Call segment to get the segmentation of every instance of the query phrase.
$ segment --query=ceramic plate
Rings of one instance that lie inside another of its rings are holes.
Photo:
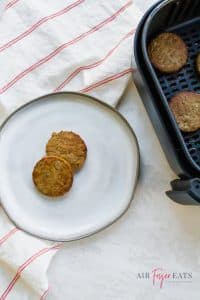
[[[121,115],[109,106],[96,99],[81,94],[71,93],[58,93],[48,95],[32,101],[14,112],[3,124],[0,131],[0,191],[1,203],[11,220],[19,227],[25,231],[39,237],[52,240],[63,241],[75,240],[92,234],[110,225],[126,211],[132,199],[137,179],[139,158],[137,141],[132,129]],[[45,155],[45,146],[52,133],[62,131],[60,130],[74,131],[82,137],[87,145],[88,151],[87,159],[82,169],[75,174],[73,185],[70,191],[61,197],[51,198],[44,196],[37,191],[32,180],[32,171],[35,163]]]

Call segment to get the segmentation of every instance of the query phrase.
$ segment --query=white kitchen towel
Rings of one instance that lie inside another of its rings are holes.
[[[32,1],[28,0],[14,0],[10,1],[0,0],[0,8],[4,9],[0,21],[0,116],[1,122],[16,108],[34,98],[50,92],[65,90],[80,91],[92,95],[113,106],[117,104],[126,86],[132,71],[131,62],[133,39],[134,33],[140,17],[140,12],[131,0],[61,0],[57,1],[49,0]],[[61,247],[61,243],[55,243],[35,238],[19,230],[10,222],[2,209],[0,209],[0,299],[17,300],[34,299],[43,299],[47,296],[48,284],[46,274],[49,263],[56,251]]]

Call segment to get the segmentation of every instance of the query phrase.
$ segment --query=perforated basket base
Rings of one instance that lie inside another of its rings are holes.
[[[200,76],[196,73],[195,68],[195,63],[197,54],[200,53],[200,17],[190,22],[186,22],[173,27],[167,29],[166,31],[175,33],[182,37],[188,47],[189,52],[189,56],[187,64],[179,73],[166,75],[161,73],[157,72],[158,79],[160,83],[162,89],[168,101],[178,92],[186,90],[195,91],[200,93]],[[190,154],[193,160],[199,168],[200,166],[200,130],[193,133],[188,134],[182,133],[185,143]]]

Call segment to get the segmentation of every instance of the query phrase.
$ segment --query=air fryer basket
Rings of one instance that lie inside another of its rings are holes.
[[[171,165],[176,172],[182,179],[172,183],[172,187],[174,191],[168,193],[169,196],[178,202],[186,204],[199,204],[200,200],[200,130],[190,134],[182,133],[179,129],[168,104],[169,100],[179,91],[188,90],[200,92],[200,79],[196,73],[194,65],[196,55],[200,52],[200,0],[169,0],[160,2],[151,9],[147,13],[141,22],[136,35],[135,44],[135,55],[139,70],[151,95],[151,106],[154,106],[154,114],[148,103],[149,99],[143,101],[151,117],[160,139]],[[164,75],[154,69],[149,59],[147,51],[147,46],[151,39],[159,33],[165,31],[174,32],[181,36],[188,46],[189,54],[189,58],[186,66],[179,72],[175,74]],[[160,117],[160,124],[156,124],[155,114]],[[158,132],[161,124],[164,129]]]

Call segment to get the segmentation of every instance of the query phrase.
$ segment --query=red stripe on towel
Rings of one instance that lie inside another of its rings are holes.
[[[2,245],[8,238],[9,240],[9,236],[10,237],[18,231],[20,230],[18,228],[14,228],[11,230],[5,235],[0,239],[0,245]]]
[[[58,244],[48,248],[44,248],[33,255],[27,260],[26,260],[24,264],[21,265],[18,269],[16,274],[6,289],[3,293],[0,298],[2,300],[6,299],[6,298],[20,277],[20,275],[23,271],[25,269],[35,260],[42,255],[43,255],[47,253],[52,250],[58,250],[61,246],[61,244]]]
[[[7,10],[8,9],[15,5],[18,1],[19,3],[19,0],[15,0],[11,1],[7,4],[5,9]]]
[[[54,91],[55,92],[59,91],[70,82],[73,78],[77,76],[81,71],[91,69],[96,67],[100,65],[112,55],[113,53],[120,45],[124,40],[132,36],[135,31],[135,29],[133,29],[120,40],[115,47],[110,50],[102,59],[97,61],[94,63],[88,65],[82,66],[78,68],[69,75],[68,76]]]
[[[40,300],[44,300],[46,297],[49,291],[49,287],[43,294],[40,299]]]
[[[80,91],[80,92],[85,93],[86,93],[92,90],[109,82],[117,79],[131,72],[136,71],[132,68],[129,68],[125,70],[114,75],[112,75],[106,78],[91,85],[90,85],[87,87],[81,90]]]
[[[41,59],[36,63],[26,69],[15,77],[13,79],[0,89],[0,94],[4,93],[6,91],[11,87],[17,82],[31,72],[37,68],[41,65],[52,59],[54,57],[67,47],[76,43],[83,39],[89,35],[97,31],[104,26],[109,23],[116,19],[118,15],[125,11],[132,3],[132,1],[129,1],[123,6],[115,13],[111,16],[92,28],[88,31],[80,35],[76,38],[64,44],[63,44],[48,55],[45,57]]]
[[[1,52],[15,44],[19,41],[23,39],[25,37],[29,35],[35,30],[43,24],[49,21],[50,20],[62,15],[66,13],[86,0],[78,0],[64,8],[65,9],[60,10],[57,12],[48,16],[44,17],[34,24],[28,29],[22,33],[20,34],[15,38],[8,42],[2,46],[0,46],[0,52]]]

